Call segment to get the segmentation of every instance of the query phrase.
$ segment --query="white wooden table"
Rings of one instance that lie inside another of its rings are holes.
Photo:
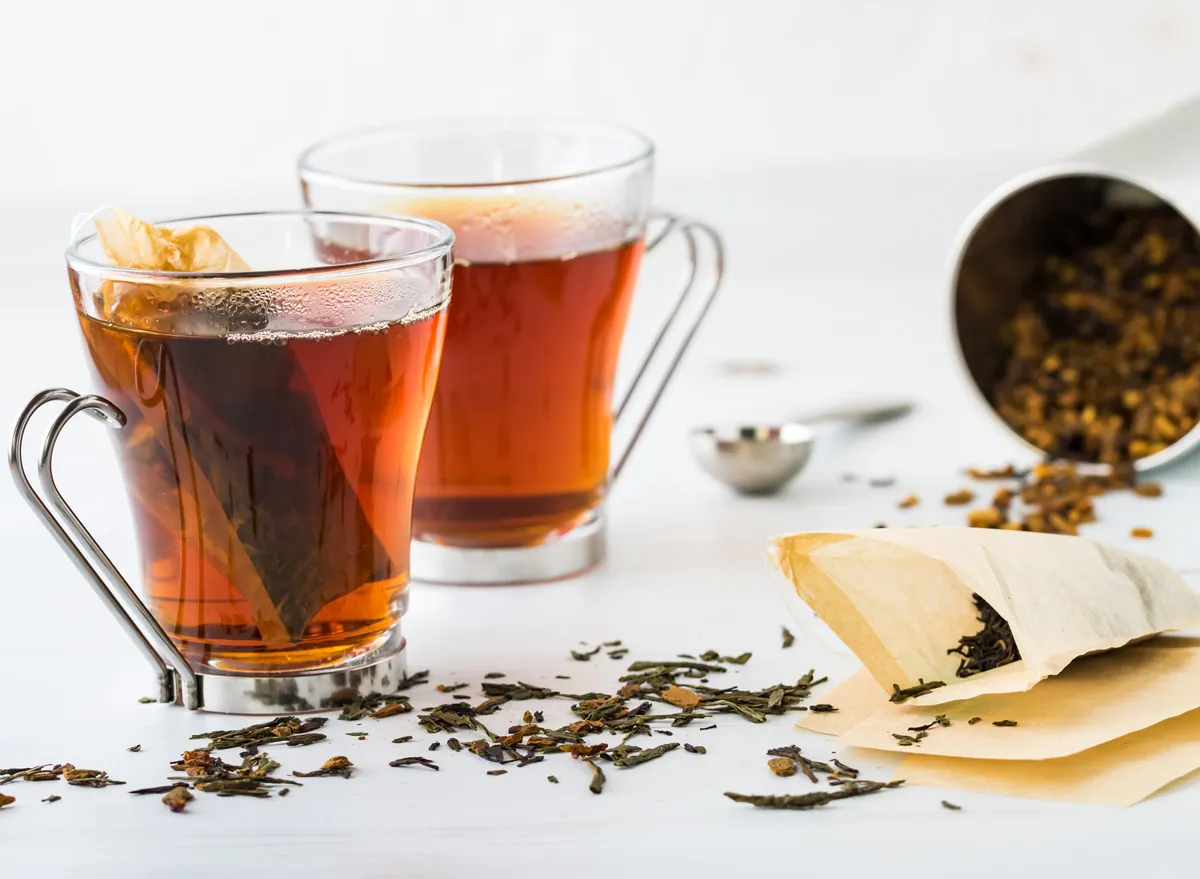
[[[811,667],[835,682],[855,665],[819,636],[820,626],[789,620],[762,554],[769,535],[805,529],[961,521],[962,511],[942,507],[940,495],[966,484],[962,466],[1003,464],[1022,452],[974,402],[952,358],[941,264],[957,220],[1009,167],[725,178],[669,188],[664,202],[704,213],[727,231],[732,267],[726,294],[612,499],[611,560],[601,571],[570,582],[515,588],[414,587],[407,630],[411,670],[431,668],[433,683],[471,682],[475,695],[484,672],[577,691],[610,689],[626,662],[570,660],[580,641],[624,640],[633,661],[704,651],[754,652],[753,660],[724,679],[753,687],[794,679]],[[331,720],[330,742],[278,754],[287,769],[313,769],[328,756],[344,753],[360,768],[353,779],[313,779],[286,799],[250,800],[199,796],[184,815],[172,814],[154,798],[54,784],[7,786],[20,800],[0,813],[0,874],[7,876],[492,876],[735,875],[927,876],[993,866],[1020,875],[1123,876],[1159,863],[1190,875],[1200,782],[1185,782],[1133,809],[1086,807],[912,787],[799,813],[761,811],[729,802],[722,792],[777,793],[804,791],[808,781],[773,777],[764,766],[767,748],[795,742],[819,759],[836,746],[776,716],[762,726],[723,716],[716,730],[676,730],[675,740],[705,745],[706,756],[679,752],[633,771],[612,770],[603,796],[588,793],[588,768],[565,757],[489,778],[490,763],[440,749],[441,772],[387,767],[396,756],[425,755],[431,737],[409,715],[357,725]],[[0,485],[0,766],[64,761],[105,770],[135,786],[160,784],[192,733],[244,722],[136,700],[153,689],[144,663],[4,480]],[[60,254],[76,204],[0,207],[0,263],[7,327],[0,353],[0,412],[9,420],[33,391],[50,385],[87,386]],[[826,436],[808,470],[783,496],[754,500],[734,498],[694,468],[682,442],[687,426],[704,421],[778,417],[833,401],[869,395],[912,397],[920,408],[908,421],[866,432]],[[129,521],[104,428],[81,422],[63,439],[60,483],[120,565],[133,568]],[[1164,499],[1102,498],[1092,535],[1128,547],[1131,525],[1151,525],[1158,536],[1136,548],[1156,552],[1186,572],[1200,570],[1192,516],[1200,489],[1187,474],[1174,474]],[[546,709],[548,723],[571,720],[565,703],[516,703],[494,719],[500,729],[531,707]],[[746,358],[774,361],[779,371],[767,376],[731,378],[719,364]],[[215,199],[212,205],[291,204],[291,192]],[[858,760],[865,777],[890,779],[891,761]],[[211,206],[126,206],[149,215]],[[416,706],[437,704],[445,699],[428,688],[413,691]],[[912,490],[925,502],[900,512],[895,501]],[[799,635],[790,651],[779,648],[783,623]],[[896,476],[894,487],[870,488],[865,477]],[[959,813],[940,808],[943,796],[965,807]],[[369,730],[362,743],[342,733]]]

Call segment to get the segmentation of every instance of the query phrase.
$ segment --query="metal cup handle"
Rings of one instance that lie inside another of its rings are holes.
[[[650,217],[663,221],[663,227],[647,239],[646,251],[651,252],[676,231],[683,236],[688,246],[689,264],[686,280],[637,368],[633,378],[615,410],[614,423],[620,423],[630,408],[634,396],[659,352],[667,335],[679,318],[687,302],[697,300],[701,302],[672,352],[663,355],[669,357],[660,379],[636,418],[636,423],[623,448],[618,450],[609,478],[610,485],[618,478],[693,339],[711,307],[720,288],[724,272],[724,246],[721,238],[715,229],[704,223],[669,213],[656,211]],[[699,284],[701,244],[706,239],[712,251],[712,278],[708,284]]]
[[[107,399],[93,395],[84,396],[67,389],[58,388],[44,391],[36,395],[21,413],[13,431],[9,453],[9,467],[19,492],[136,644],[154,668],[158,684],[158,702],[174,702],[181,683],[183,702],[192,710],[200,707],[201,695],[199,679],[179,650],[61,495],[54,480],[52,458],[58,438],[68,421],[82,411],[117,429],[126,425],[125,415]],[[43,406],[51,402],[67,403],[47,431],[37,469],[45,501],[34,488],[25,470],[23,459],[24,436],[30,419]]]

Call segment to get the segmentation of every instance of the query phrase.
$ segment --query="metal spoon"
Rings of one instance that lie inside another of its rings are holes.
[[[905,416],[912,410],[912,404],[905,402],[847,405],[781,424],[694,428],[689,435],[689,448],[700,466],[713,477],[742,494],[764,495],[776,492],[798,475],[810,458],[816,434],[812,426],[820,423],[843,422],[861,425],[881,423]]]

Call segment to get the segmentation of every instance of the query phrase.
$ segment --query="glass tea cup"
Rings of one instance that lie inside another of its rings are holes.
[[[421,458],[414,507],[413,578],[441,582],[498,583],[556,579],[590,569],[605,556],[603,502],[718,289],[723,259],[720,239],[710,227],[651,210],[654,145],[638,132],[612,125],[539,121],[448,121],[395,126],[334,136],[307,149],[298,160],[304,202],[310,207],[430,216],[455,230],[454,301],[449,310],[445,352]],[[642,256],[674,230],[686,238],[691,262],[689,277],[617,406],[612,396],[619,352]],[[699,255],[706,247],[713,257],[705,284]],[[625,443],[613,451],[613,426],[622,427]],[[656,371],[660,382],[650,389],[642,379]]]
[[[77,238],[66,253],[71,289],[98,397],[59,389],[41,393],[25,410],[15,432],[9,462],[22,493],[160,671],[160,697],[220,711],[271,712],[326,707],[336,695],[385,688],[402,677],[404,639],[399,628],[409,579],[410,515],[418,456],[439,368],[450,288],[452,231],[440,223],[410,218],[299,211],[190,218],[161,224],[173,230],[204,225],[216,231],[254,270],[219,274],[164,272],[109,265],[95,233]],[[113,435],[131,504],[142,567],[143,604],[59,494],[50,466],[54,445],[68,418],[84,410],[119,428]],[[39,468],[43,498],[36,494],[21,464],[21,444],[28,419],[38,407],[53,400],[67,403],[48,433]]]

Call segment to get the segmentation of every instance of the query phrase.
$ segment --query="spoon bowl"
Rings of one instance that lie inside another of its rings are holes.
[[[693,455],[704,470],[718,480],[742,494],[761,495],[773,493],[788,483],[804,468],[810,457],[815,435],[811,427],[798,423],[784,423],[777,425],[767,425],[694,428],[689,437],[689,445]]]

